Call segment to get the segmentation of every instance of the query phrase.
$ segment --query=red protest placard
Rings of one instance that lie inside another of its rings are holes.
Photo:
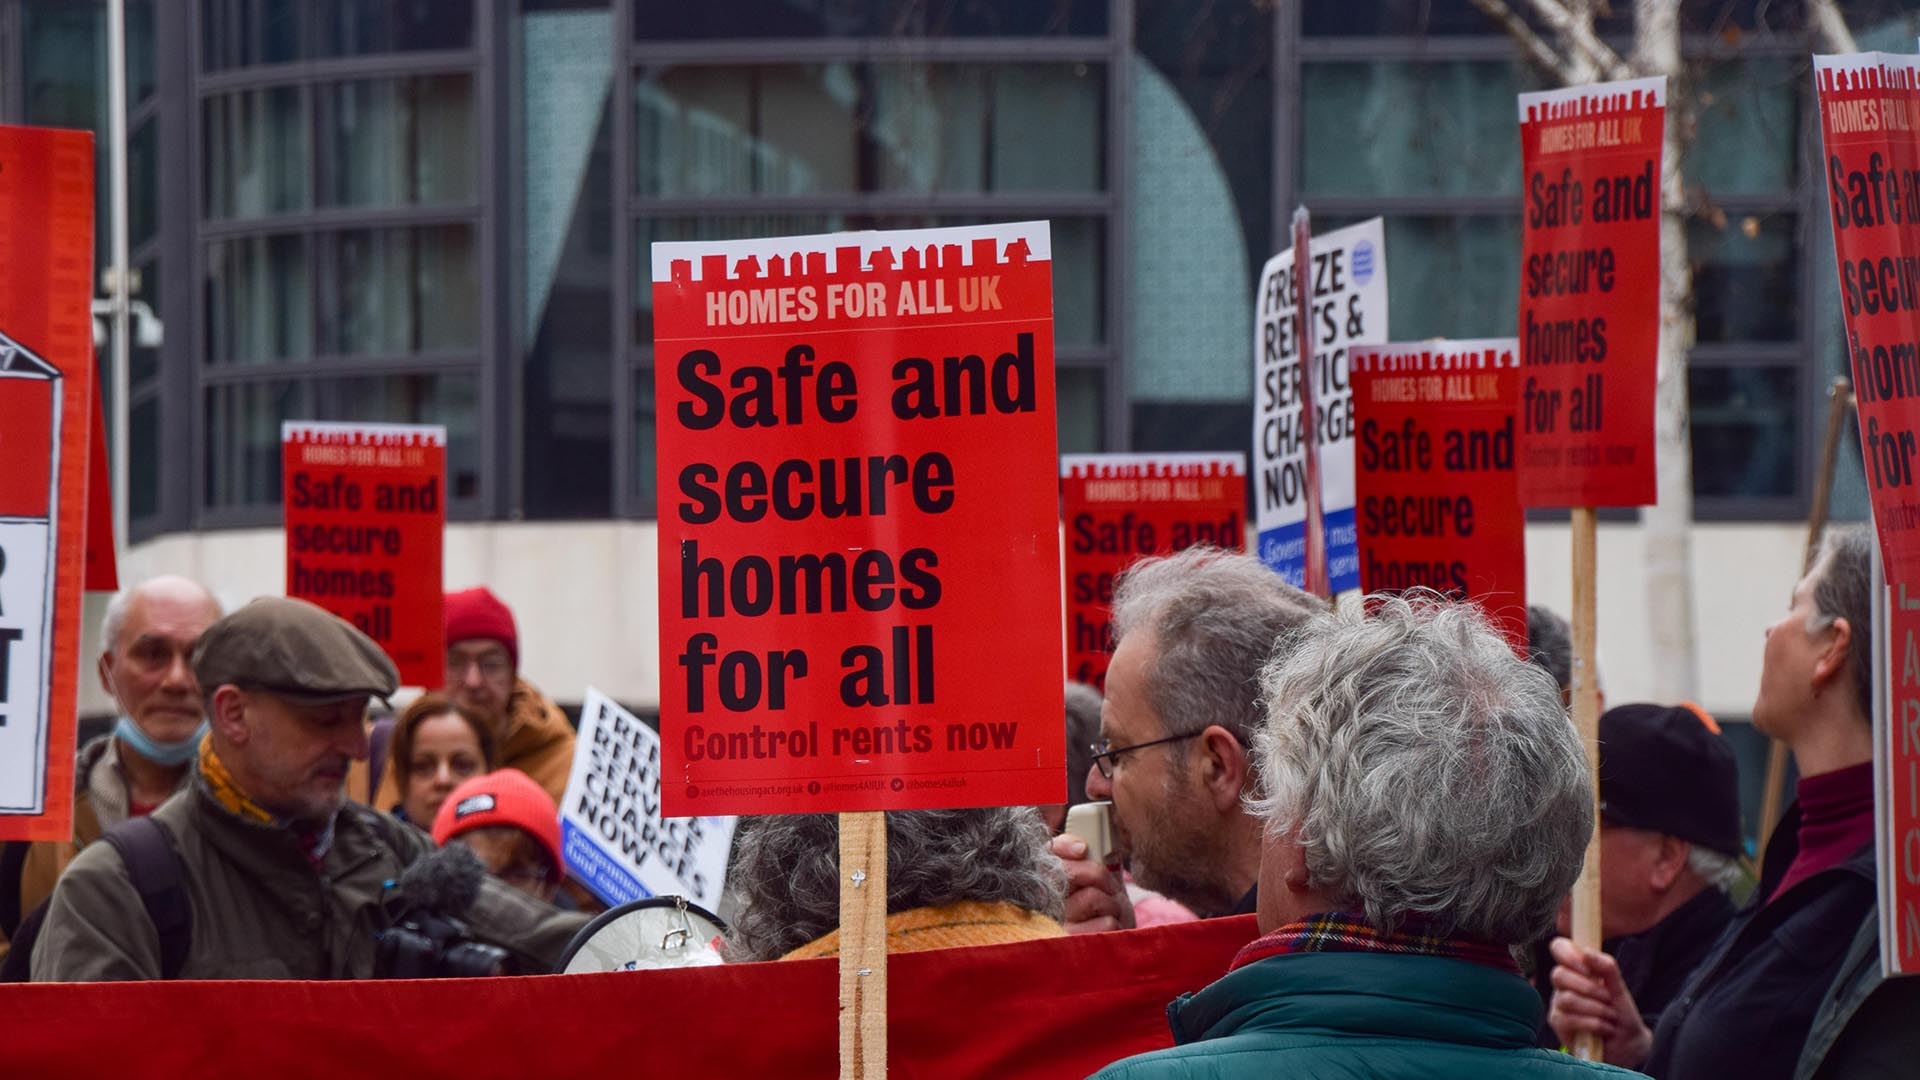
[[[1880,744],[1874,751],[1876,828],[1878,835],[1878,875],[1882,965],[1888,975],[1920,974],[1920,591],[1894,584],[1887,589],[1885,609],[1886,640],[1880,658],[1885,686],[1885,712],[1875,727]]]
[[[404,685],[438,687],[445,679],[442,560],[445,513],[445,427],[434,425],[286,422],[282,430],[287,595],[311,601],[348,620],[381,645],[395,663]]]
[[[0,127],[0,300],[0,488],[0,839],[50,840],[71,838],[78,671],[80,655],[90,417],[94,407],[91,309],[93,260],[94,156],[92,136],[86,132]]]
[[[1515,338],[1354,347],[1349,358],[1358,437],[1356,484],[1361,580],[1365,592],[1396,592],[1422,587],[1481,604],[1522,654],[1527,644],[1525,526],[1515,471],[1515,412],[1520,376]]]
[[[1815,58],[1831,218],[1866,476],[1887,580],[1920,584],[1920,487],[1915,484],[1920,461],[1920,298],[1915,285],[1920,273],[1920,127],[1920,58],[1877,53]]]
[[[1045,223],[653,246],[658,426],[661,720],[667,816],[878,810],[1057,802],[1064,797],[1064,745],[1049,232]]]
[[[1061,458],[1062,515],[1065,522],[1068,678],[1102,689],[1113,645],[1110,612],[1114,581],[1136,559],[1204,544],[1236,551],[1245,550],[1245,456],[1196,453],[1068,455]]]
[[[1653,77],[1519,95],[1524,177],[1523,254],[1519,328],[1523,371],[1520,388],[1519,483],[1523,505],[1546,507],[1634,506],[1655,503],[1654,400],[1658,356],[1662,137],[1666,80]]]

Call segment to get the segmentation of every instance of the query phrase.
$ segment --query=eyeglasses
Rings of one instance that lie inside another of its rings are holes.
[[[511,661],[505,656],[490,655],[470,658],[466,657],[448,656],[446,664],[446,670],[449,676],[455,679],[462,677],[471,669],[478,668],[483,677],[490,679],[499,679],[509,674],[512,669]]]
[[[1091,745],[1090,749],[1094,751],[1093,761],[1103,777],[1110,780],[1113,775],[1112,768],[1119,755],[1136,750],[1197,737],[1202,732],[1192,732],[1134,744],[1118,748],[1112,747],[1108,740],[1103,739]]]

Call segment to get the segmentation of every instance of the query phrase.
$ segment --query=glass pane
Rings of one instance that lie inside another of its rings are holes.
[[[318,56],[347,56],[409,51],[466,49],[472,46],[473,0],[407,0],[403,4],[388,0],[329,0],[317,5],[319,30]]]
[[[331,156],[322,195],[330,204],[346,206],[384,206],[473,202],[475,185],[474,127],[470,76],[446,76],[355,81],[330,85],[321,91],[326,97]]]
[[[1724,61],[1705,67],[1696,92],[1700,110],[1695,141],[1685,157],[1689,180],[1704,187],[1710,195],[1788,193],[1794,185],[1798,143],[1801,90],[1806,79],[1806,64],[1765,59]]]
[[[1499,29],[1469,0],[1370,0],[1364,3],[1335,3],[1322,1],[1301,4],[1303,33],[1310,36],[1475,35],[1498,33]],[[1600,33],[1625,33],[1631,29],[1630,3],[1612,4],[1612,13],[1598,15],[1594,21]],[[1525,18],[1528,14],[1523,3],[1512,6]]]
[[[448,427],[448,490],[454,498],[471,498],[479,493],[479,450],[476,378],[465,373],[320,380],[278,380],[209,387],[206,392],[206,505],[216,507],[271,505],[279,502],[281,481],[280,426],[286,420],[440,423]]]
[[[309,205],[309,141],[305,98],[298,87],[281,87],[234,93],[209,99],[204,105],[206,196],[207,215],[212,218],[245,218],[306,209]]]
[[[1098,453],[1103,445],[1105,371],[1096,368],[1056,368],[1056,391],[1058,447],[1060,453]]]
[[[1791,368],[1716,368],[1692,366],[1689,375],[1694,491],[1701,497],[1781,497],[1794,495],[1798,472],[1796,466],[1801,414],[1798,399],[1799,371]]]
[[[322,320],[327,350],[343,354],[391,355],[428,352],[469,351],[478,346],[478,284],[470,225],[445,226],[342,231],[336,238],[334,294],[338,307]]]
[[[1790,213],[1727,218],[1723,228],[1696,217],[1688,225],[1689,258],[1693,266],[1698,342],[1728,342],[1748,340],[1789,341],[1798,337],[1798,255],[1795,244],[1796,217]]]
[[[292,61],[301,57],[301,20],[304,4],[299,0],[202,0],[201,15],[203,69],[214,73],[231,68]]]
[[[312,350],[312,305],[307,239],[297,235],[272,235],[213,241],[207,245],[206,318],[209,362],[249,364],[310,357]]]
[[[887,192],[1090,191],[1104,187],[1104,73],[1100,66],[1083,64],[905,64],[836,63],[823,65],[697,66],[641,70],[635,86],[635,172],[639,193],[658,196]]]
[[[1311,63],[1302,66],[1301,173],[1304,195],[1355,196],[1519,195],[1521,174],[1515,95],[1536,88],[1537,78],[1515,62],[1435,62]]]
[[[127,88],[129,110],[134,108],[156,90],[155,40],[153,0],[130,0],[125,5]]]
[[[100,107],[106,96],[106,22],[104,6],[41,3],[21,5],[23,47],[18,57],[24,92],[22,120],[30,125],[106,130],[105,110]]]
[[[129,411],[128,516],[135,520],[157,514],[159,505],[159,470],[160,398],[156,396],[132,404]]]
[[[157,229],[158,177],[158,130],[160,125],[157,118],[150,118],[129,134],[127,146],[128,201],[127,210],[129,250],[137,249],[155,235]]]
[[[1466,338],[1510,337],[1516,333],[1521,238],[1518,217],[1389,217],[1386,244],[1389,273],[1389,338],[1395,342],[1435,337]]]
[[[1107,33],[1107,0],[1019,0],[1011,3],[988,0],[880,0],[795,3],[790,0],[750,0],[720,4],[687,3],[683,0],[635,0],[635,38],[662,41],[705,39],[867,36],[876,37],[1056,36],[1097,36]]]
[[[633,391],[635,411],[632,490],[640,516],[650,518],[656,516],[657,496],[657,430],[652,367],[635,371]]]
[[[996,218],[936,215],[874,215],[849,213],[829,215],[774,215],[642,218],[635,225],[634,321],[632,343],[650,345],[653,335],[650,245],[655,242],[732,239],[782,236],[865,229],[908,229],[980,224]],[[1051,220],[1056,345],[1091,345],[1104,341],[1105,311],[1105,220],[1094,216]]]

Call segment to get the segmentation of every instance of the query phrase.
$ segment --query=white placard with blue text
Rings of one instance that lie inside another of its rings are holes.
[[[1388,342],[1388,298],[1383,220],[1377,218],[1311,238],[1310,266],[1302,277],[1311,289],[1321,500],[1325,524],[1328,579],[1334,593],[1359,587],[1359,564],[1355,518],[1355,471],[1352,432],[1353,407],[1348,375],[1348,346]],[[1253,342],[1255,397],[1251,479],[1258,553],[1262,561],[1296,586],[1305,580],[1306,462],[1293,283],[1293,251],[1289,248],[1271,258],[1263,269],[1257,294]]]
[[[719,905],[736,818],[714,816],[661,818],[661,741],[653,728],[593,688],[586,689],[572,768],[561,806],[560,821],[566,872],[610,906],[657,895],[679,895],[712,911]]]

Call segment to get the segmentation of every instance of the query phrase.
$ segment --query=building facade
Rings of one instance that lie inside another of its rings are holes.
[[[651,301],[646,263],[649,242],[1042,218],[1053,222],[1061,450],[1245,450],[1251,418],[1250,331],[1255,276],[1302,202],[1321,227],[1385,217],[1393,338],[1508,336],[1515,326],[1520,176],[1514,94],[1545,84],[1469,0],[1196,4],[1181,0],[445,0],[129,0],[130,229],[146,334],[132,352],[130,574],[173,569],[207,578],[230,603],[280,588],[278,428],[284,419],[438,422],[449,428],[448,585],[488,582],[519,610],[527,671],[565,701],[592,683],[642,708],[656,699]],[[1691,372],[1702,697],[1718,713],[1743,716],[1758,674],[1758,636],[1796,577],[1829,380],[1844,367],[1805,33],[1794,5],[1705,0],[1684,5],[1696,126],[1688,166],[1698,339]],[[0,120],[106,130],[102,0],[0,0]],[[1603,526],[1602,672],[1616,701],[1645,685],[1638,530],[1631,514]],[[1912,49],[1920,17],[1895,0],[1842,3],[1863,48]],[[1565,529],[1542,518],[1529,539],[1535,599],[1566,607]],[[1849,432],[1836,499],[1843,516],[1864,514],[1857,450]],[[1631,5],[1616,4],[1600,30],[1627,49]],[[103,141],[100,252],[107,253]]]

